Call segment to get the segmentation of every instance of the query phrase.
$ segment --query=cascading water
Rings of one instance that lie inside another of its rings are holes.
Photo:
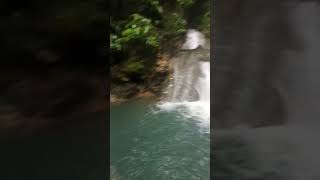
[[[173,76],[168,88],[169,95],[164,100],[160,105],[161,108],[167,110],[176,110],[180,111],[184,116],[191,117],[196,117],[196,119],[201,121],[207,127],[209,127],[210,121],[210,55],[210,51],[208,47],[207,41],[202,33],[196,30],[191,29],[187,33],[186,40],[182,47],[180,52],[177,57],[172,60],[173,70]]]
[[[210,151],[210,136],[209,132],[210,106],[210,72],[209,53],[204,36],[200,32],[193,30],[189,30],[186,41],[177,57],[171,60],[174,72],[170,83],[167,90],[168,94],[162,101],[155,104],[143,101],[135,101],[112,108],[110,117],[111,121],[111,159],[113,178],[123,180],[160,180],[164,179],[169,180],[205,180],[210,179],[209,167]]]

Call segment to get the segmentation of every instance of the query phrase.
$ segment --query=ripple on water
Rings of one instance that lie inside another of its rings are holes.
[[[208,133],[204,133],[201,129],[205,129],[209,130],[209,126],[204,125],[205,120],[197,120],[196,115],[191,115],[187,117],[181,111],[190,111],[182,107],[175,110],[166,110],[155,105],[139,107],[136,105],[127,107],[121,107],[120,111],[111,111],[111,138],[111,163],[116,167],[117,171],[124,180],[190,180],[209,179],[209,173],[210,141]]]

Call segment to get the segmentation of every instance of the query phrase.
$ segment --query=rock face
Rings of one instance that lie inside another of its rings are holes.
[[[159,98],[162,94],[163,87],[166,83],[170,74],[171,70],[170,63],[169,64],[170,59],[169,55],[163,54],[158,54],[157,61],[155,67],[149,67],[154,69],[149,76],[145,78],[144,82],[134,82],[130,81],[126,82],[111,82],[110,89],[110,104],[117,104],[122,103],[134,98],[141,98],[154,99]]]

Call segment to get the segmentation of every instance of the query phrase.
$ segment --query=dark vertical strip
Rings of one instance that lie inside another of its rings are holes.
[[[216,30],[215,32],[216,27],[215,16],[216,0],[211,0],[210,23],[210,95],[210,138],[210,179],[213,179],[214,170],[213,161],[213,151],[214,145],[213,147],[214,131],[214,121],[213,116],[215,112],[214,111],[212,103],[214,101],[215,89],[213,81],[214,77],[215,66],[216,56],[216,49],[215,44],[216,46],[216,40],[215,35],[216,37]]]
[[[107,165],[106,170],[107,174],[106,178],[109,179],[110,179],[111,175],[110,166],[110,158],[111,160],[110,153],[110,137],[111,139],[110,130],[110,126],[111,128],[110,121],[110,86],[111,82],[110,59],[111,59],[110,54],[110,37],[111,29],[110,25],[111,21],[110,17],[111,15],[111,11],[113,7],[111,1],[108,2],[107,11],[107,27],[108,25],[107,32],[107,41],[106,46],[107,56],[105,60],[106,60],[106,85],[105,99],[107,104],[106,105],[106,120],[107,136],[106,134],[107,139],[106,144],[107,142],[107,147],[108,147],[106,152],[107,157],[106,164]]]
[[[106,57],[107,52],[106,45],[107,41],[106,32],[106,3],[101,1],[30,1],[26,3],[4,0],[1,4],[0,40],[1,55],[0,68],[1,72],[0,83],[0,156],[1,180],[56,180],[61,179],[94,180],[107,179],[107,154],[109,147],[109,137],[107,119],[109,102],[108,91],[109,88],[107,76],[109,72]]]
[[[317,59],[319,54],[317,49],[319,32],[316,18],[319,14],[319,4],[314,1],[298,1],[276,0],[266,1],[244,0],[218,0],[213,9],[211,51],[213,60],[211,90],[211,178],[222,180],[243,180],[247,179],[276,180],[304,180],[319,177],[318,171],[313,171],[319,165],[317,157],[319,147],[311,137],[316,137],[318,133],[316,126],[319,113],[314,111],[314,107],[318,104],[318,80],[312,79],[316,77],[318,66]]]

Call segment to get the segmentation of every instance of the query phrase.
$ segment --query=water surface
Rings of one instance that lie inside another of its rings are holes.
[[[193,116],[186,116],[188,109],[183,106],[179,106],[169,109],[160,108],[153,104],[149,104],[141,101],[136,101],[119,106],[111,108],[110,116],[111,124],[110,130],[111,134],[110,152],[112,173],[114,178],[116,176],[126,180],[209,180],[209,174],[210,142],[209,135],[209,126],[197,117]]]

